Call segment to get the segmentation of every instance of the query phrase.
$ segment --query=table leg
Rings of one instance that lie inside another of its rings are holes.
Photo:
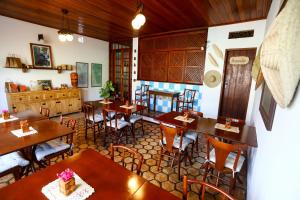
[[[148,108],[148,112],[150,112],[150,102],[151,94],[149,94],[148,103],[147,101],[148,106],[147,104]]]
[[[156,94],[154,94],[154,104],[153,102],[154,106],[154,110],[153,108],[154,112],[156,112]]]
[[[174,100],[174,96],[172,96],[171,101],[171,113],[173,110],[173,106]]]

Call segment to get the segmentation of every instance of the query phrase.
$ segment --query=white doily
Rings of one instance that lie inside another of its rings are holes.
[[[95,192],[94,188],[93,188],[84,181],[75,173],[74,174],[75,182],[77,187],[76,190],[67,196],[66,196],[62,193],[59,190],[59,179],[57,179],[47,185],[42,188],[42,193],[50,200],[82,200],[86,199]]]
[[[5,120],[5,119],[1,117],[0,119],[0,123],[5,123],[6,122],[18,120],[18,118],[11,115],[10,114],[10,118]]]
[[[239,127],[231,126],[229,127],[231,128],[227,128],[226,129],[225,124],[216,123],[215,128],[218,129],[231,132],[238,133],[239,133]]]
[[[11,133],[20,138],[21,137],[27,136],[29,135],[38,133],[33,127],[29,127],[29,131],[27,132],[23,132],[22,129],[12,130]]]

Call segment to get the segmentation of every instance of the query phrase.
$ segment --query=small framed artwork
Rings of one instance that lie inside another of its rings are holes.
[[[51,90],[52,88],[52,81],[50,80],[38,80],[37,82],[39,86],[42,86],[40,87],[44,90]]]
[[[88,88],[88,63],[78,62],[76,62],[76,71],[78,75],[78,87],[81,88]]]
[[[53,68],[53,64],[52,55],[51,46],[47,45],[43,45],[39,44],[30,43],[31,53],[32,59],[32,63],[33,67],[40,68]]]
[[[273,121],[275,113],[276,107],[276,103],[270,91],[265,82],[264,81],[263,86],[262,94],[261,96],[259,109],[264,122],[265,126],[268,131],[271,131],[272,129]]]
[[[92,63],[91,66],[91,87],[101,87],[102,85],[102,64]]]

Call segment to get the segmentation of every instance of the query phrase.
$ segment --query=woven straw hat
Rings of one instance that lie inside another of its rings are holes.
[[[283,9],[276,18],[270,28],[263,42],[261,51],[260,60],[261,67],[264,78],[276,102],[283,108],[287,107],[292,100],[300,78],[300,39],[299,35],[300,31],[300,0],[289,0]]]
[[[211,88],[213,88],[220,84],[221,80],[221,75],[218,71],[214,70],[211,70],[207,72],[204,77],[204,81],[205,85],[206,85]]]
[[[256,89],[261,85],[263,81],[263,77],[260,64],[260,60],[261,46],[260,47],[253,63],[252,72],[252,77],[256,82],[256,84],[255,89]]]

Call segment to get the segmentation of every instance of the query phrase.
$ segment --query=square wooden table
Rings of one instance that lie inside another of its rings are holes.
[[[175,117],[180,116],[183,114],[180,112],[170,112],[161,115],[155,118],[157,120],[161,122],[173,125],[179,127],[185,128],[189,130],[194,131],[200,134],[207,134],[212,136],[221,138],[232,141],[237,143],[244,144],[249,145],[247,146],[257,147],[257,140],[256,131],[255,127],[250,126],[246,125],[239,127],[240,131],[241,132],[237,133],[216,129],[215,126],[218,121],[216,119],[206,118],[195,118],[194,122],[189,123],[174,119]]]
[[[155,112],[156,110],[156,97],[159,96],[163,96],[170,97],[171,99],[171,111],[173,111],[173,105],[175,97],[177,99],[178,99],[180,94],[180,92],[165,91],[161,90],[149,90],[148,107],[148,111],[150,111],[150,99],[151,95],[154,95],[153,105],[154,107],[153,111]],[[176,109],[177,111],[177,108]]]
[[[126,199],[150,199],[179,200],[179,198],[164,190],[148,182],[143,178],[114,162],[110,159],[91,149],[87,150],[75,155],[54,165],[48,167],[16,182],[4,188],[0,189],[0,194],[1,200],[26,199],[47,199],[41,191],[43,187],[57,178],[56,174],[68,168],[72,169],[78,176],[96,190],[88,199],[90,200],[97,199],[121,200]]]

